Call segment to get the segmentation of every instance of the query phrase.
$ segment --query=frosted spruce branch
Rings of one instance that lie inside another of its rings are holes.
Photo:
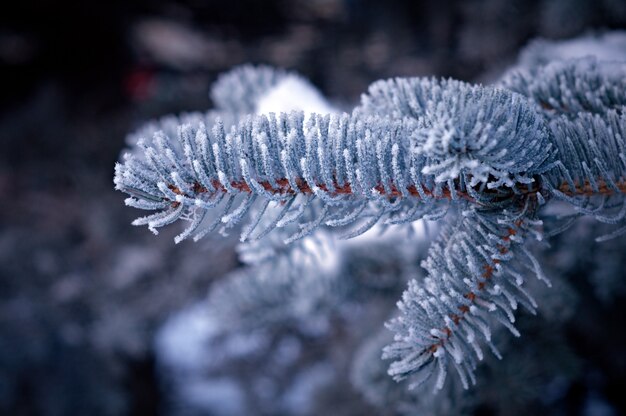
[[[600,62],[590,57],[565,61],[555,61],[544,66],[540,66],[525,70],[514,70],[504,76],[500,83],[504,87],[528,97],[534,102],[540,110],[550,118],[562,115],[567,115],[572,118],[577,118],[579,113],[603,114],[610,110],[616,110],[623,113],[623,108],[626,104],[626,69],[623,62]]]
[[[438,106],[428,118],[365,115],[360,112],[338,115],[311,115],[307,120],[302,112],[276,115],[246,117],[228,131],[219,120],[209,127],[202,120],[184,124],[174,133],[157,132],[151,139],[137,142],[144,155],[127,154],[124,163],[116,166],[116,187],[130,194],[127,204],[138,208],[162,210],[158,213],[137,219],[135,225],[147,224],[152,231],[179,218],[192,218],[191,225],[177,240],[195,233],[195,240],[218,226],[230,227],[242,220],[249,209],[258,200],[283,204],[285,208],[273,226],[280,226],[286,216],[292,222],[314,198],[320,202],[320,215],[302,229],[311,231],[317,226],[344,226],[361,220],[365,221],[354,233],[362,233],[380,220],[395,223],[413,221],[436,212],[443,213],[439,200],[463,200],[487,206],[506,201],[517,195],[536,192],[535,177],[545,171],[554,155],[547,131],[538,116],[521,96],[502,90],[429,80],[433,88],[450,89],[448,106]],[[220,220],[203,226],[205,211],[218,211]],[[528,141],[519,140],[526,135],[533,138]]]
[[[391,358],[397,360],[390,365],[389,374],[399,381],[419,372],[412,384],[413,388],[428,380],[432,372],[438,371],[435,387],[439,390],[443,385],[450,365],[457,371],[465,389],[471,383],[475,383],[474,372],[478,361],[483,359],[482,343],[486,344],[495,355],[501,357],[491,340],[490,321],[495,320],[506,326],[516,337],[520,335],[514,325],[516,309],[521,305],[534,315],[537,304],[524,288],[526,269],[530,268],[539,278],[548,282],[534,258],[523,245],[528,234],[538,233],[533,228],[541,223],[523,215],[507,215],[469,211],[463,213],[456,224],[448,226],[442,233],[438,241],[430,249],[428,258],[421,264],[429,274],[421,286],[416,280],[411,281],[399,305],[401,315],[390,322],[389,326],[396,334],[393,344],[385,348],[384,358]]]
[[[128,194],[127,205],[157,213],[136,219],[134,225],[147,225],[151,231],[181,219],[189,223],[175,242],[191,237],[196,241],[215,229],[225,230],[247,221],[241,231],[242,255],[266,275],[272,274],[263,250],[264,243],[253,242],[275,232],[270,251],[280,257],[274,269],[279,274],[294,269],[292,250],[277,248],[275,237],[291,244],[320,229],[338,229],[346,238],[358,235],[377,225],[401,224],[423,219],[453,218],[432,248],[423,266],[429,274],[423,285],[411,282],[400,303],[400,315],[388,324],[397,335],[384,354],[393,360],[389,372],[396,379],[410,378],[418,386],[436,372],[435,387],[441,389],[449,369],[456,369],[465,388],[474,381],[474,371],[485,346],[498,356],[490,335],[491,322],[498,322],[518,336],[514,323],[518,304],[534,313],[537,306],[525,288],[525,276],[530,273],[547,281],[527,247],[529,240],[543,238],[542,206],[556,198],[570,203],[578,215],[590,215],[605,223],[622,224],[626,215],[626,170],[624,92],[624,65],[586,60],[561,63],[507,76],[499,88],[431,78],[398,78],[374,83],[352,113],[326,115],[300,112],[257,114],[259,100],[287,75],[264,68],[236,70],[219,81],[213,92],[219,110],[164,120],[141,130],[128,141],[133,146],[115,170],[115,188]],[[626,230],[618,227],[613,236]]]

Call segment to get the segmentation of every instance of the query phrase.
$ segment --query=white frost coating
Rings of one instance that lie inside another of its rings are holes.
[[[197,231],[194,241],[222,224],[233,228],[249,211],[253,218],[241,236],[240,257],[249,266],[237,276],[212,288],[211,311],[239,321],[207,317],[204,326],[176,316],[158,336],[157,345],[162,362],[190,380],[199,373],[190,363],[217,366],[226,358],[244,355],[265,341],[254,331],[243,331],[221,342],[224,351],[199,359],[199,345],[213,344],[225,326],[259,328],[245,320],[268,325],[290,316],[305,334],[327,333],[330,321],[319,310],[338,304],[349,290],[339,282],[344,245],[380,241],[378,232],[393,224],[415,224],[418,219],[440,219],[450,211],[458,220],[446,227],[422,264],[428,275],[421,284],[412,279],[399,304],[401,314],[387,324],[396,334],[384,357],[395,360],[388,371],[397,381],[411,377],[413,385],[437,372],[436,388],[442,388],[450,367],[458,372],[464,387],[475,383],[474,370],[484,355],[477,342],[485,344],[500,358],[491,340],[490,322],[498,321],[519,337],[513,324],[518,303],[535,314],[536,304],[524,288],[522,273],[531,268],[541,280],[546,280],[537,262],[522,244],[540,233],[533,193],[541,205],[554,197],[574,205],[578,211],[610,224],[626,220],[623,179],[626,175],[624,65],[587,58],[565,62],[553,62],[501,81],[505,88],[475,85],[453,80],[400,78],[374,83],[353,113],[338,114],[311,85],[299,77],[268,68],[245,67],[221,79],[212,94],[220,111],[160,122],[142,131],[153,133],[116,167],[115,187],[131,196],[126,203],[137,208],[161,211],[134,221],[153,230],[177,220],[191,222],[175,242]],[[608,54],[582,42],[565,47],[562,52],[576,57],[590,49],[602,58]],[[339,234],[362,237],[351,242],[332,244],[325,227],[339,227]],[[382,235],[388,246],[403,250],[397,231]],[[198,213],[218,218],[207,226]],[[587,194],[602,194],[591,200]]]
[[[308,82],[302,78],[294,75],[288,75],[267,93],[258,100],[257,109],[256,114],[263,114],[287,112],[294,110],[308,113],[317,113],[321,114],[336,113],[339,111],[328,103],[318,90]]]

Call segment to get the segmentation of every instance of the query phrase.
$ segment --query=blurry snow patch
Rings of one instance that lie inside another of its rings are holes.
[[[221,332],[220,326],[211,318],[209,309],[205,303],[199,303],[179,312],[168,320],[156,335],[155,349],[159,362],[168,367],[181,372],[192,372],[199,371],[199,365],[207,360],[207,343]]]
[[[222,354],[212,354],[211,363],[217,366],[221,365],[224,359],[236,359],[243,358],[263,349],[267,346],[269,340],[267,338],[263,332],[241,333],[234,332],[226,337],[223,343],[219,348]]]
[[[219,415],[237,415],[250,414],[246,406],[247,400],[242,381],[236,377],[224,376],[224,370],[241,358],[245,359],[267,348],[269,342],[262,332],[242,333],[230,332],[225,324],[215,319],[215,311],[205,302],[200,302],[182,310],[167,320],[157,334],[155,340],[155,353],[161,381],[165,387],[164,392],[171,407],[169,414],[178,415],[198,414]],[[236,375],[234,370],[229,372]]]
[[[421,220],[416,220],[411,223],[388,226],[383,225],[379,223],[366,232],[356,237],[338,242],[344,247],[349,247],[353,248],[366,247],[375,244],[385,244],[396,247],[400,250],[408,249],[408,252],[412,252],[418,243],[421,245],[426,244],[436,235],[439,228],[436,222]]]
[[[300,264],[304,267],[314,267],[325,273],[331,274],[338,272],[341,259],[341,244],[335,240],[330,233],[320,230],[307,237],[302,240],[303,251],[294,252],[294,260],[296,264]]]
[[[264,96],[260,98],[257,107],[257,114],[264,114],[294,111],[303,111],[307,113],[311,112],[323,114],[332,113],[336,113],[337,109],[330,105],[318,90],[306,80],[296,75],[291,74],[287,76]]]
[[[201,374],[206,370],[216,367],[220,367],[224,361],[243,357],[260,350],[266,346],[268,341],[264,333],[260,331],[247,333],[229,333],[222,323],[215,320],[216,312],[205,302],[200,302],[179,312],[168,320],[158,332],[155,341],[155,349],[159,363],[175,373],[196,373]]]
[[[157,249],[135,245],[133,246],[125,246],[118,252],[114,262],[115,266],[112,272],[112,280],[113,286],[117,289],[121,289],[133,284],[151,272],[155,272],[163,268],[163,257]]]
[[[200,68],[216,69],[231,65],[241,51],[237,42],[225,42],[219,39],[212,38],[204,33],[173,20],[161,19],[143,19],[133,26],[132,38],[135,48],[153,61],[175,69],[186,70]]]
[[[283,403],[286,413],[292,415],[308,414],[310,410],[315,408],[316,397],[321,388],[328,385],[332,381],[335,376],[333,368],[329,363],[319,363],[302,371],[295,376],[291,387],[285,394],[283,398]]]
[[[539,65],[543,65],[556,60],[566,60],[586,57],[591,56],[603,61],[626,61],[626,31],[614,31],[601,34],[587,34],[580,37],[564,41],[553,41],[542,39],[538,39],[531,42],[520,54],[518,65],[521,68],[530,68]]]
[[[216,378],[214,379],[192,379],[185,383],[185,387],[181,393],[181,398],[183,403],[188,406],[214,416],[222,416],[241,415],[246,414],[245,403],[245,394],[240,385],[236,381],[229,378]]]
[[[286,367],[295,363],[301,355],[302,349],[302,345],[299,339],[295,337],[291,336],[287,336],[279,342],[278,346],[276,347],[273,359],[278,367]]]

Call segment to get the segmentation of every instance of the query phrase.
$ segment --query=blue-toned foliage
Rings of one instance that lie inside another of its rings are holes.
[[[449,225],[443,230],[438,241],[431,247],[428,257],[422,265],[429,274],[421,286],[416,280],[411,281],[399,305],[401,315],[390,322],[388,327],[396,333],[393,344],[385,349],[384,358],[395,359],[388,371],[397,381],[419,373],[411,386],[417,386],[425,381],[437,370],[436,389],[442,388],[449,367],[453,367],[459,375],[465,389],[474,382],[474,373],[478,360],[482,360],[484,355],[481,344],[486,344],[497,357],[501,356],[491,341],[490,321],[498,321],[510,330],[516,337],[520,335],[514,324],[516,311],[519,304],[534,315],[537,305],[524,288],[525,276],[529,269],[541,279],[547,282],[536,260],[524,246],[524,242],[540,223],[521,213],[498,213],[470,210],[461,213],[457,222]]]
[[[320,212],[289,240],[304,236],[318,226],[343,226],[359,222],[347,235],[359,235],[378,222],[397,223],[414,221],[427,215],[432,219],[443,214],[448,204],[441,202],[462,200],[485,205],[499,204],[513,195],[532,192],[535,178],[553,165],[554,153],[548,132],[540,117],[521,96],[504,90],[473,86],[458,82],[411,79],[375,84],[363,105],[352,114],[308,115],[298,111],[287,114],[246,116],[228,130],[215,113],[183,117],[177,130],[167,118],[162,130],[154,133],[151,139],[136,141],[144,155],[129,154],[116,168],[116,187],[130,194],[127,204],[139,208],[160,209],[160,213],[137,219],[135,225],[147,225],[153,231],[180,218],[191,219],[191,224],[177,240],[193,235],[196,240],[217,227],[231,227],[245,218],[247,212],[255,203],[268,204],[272,201],[286,205],[271,227],[279,226],[284,217],[294,221],[311,204]],[[404,112],[386,111],[379,102],[384,91]],[[219,219],[205,224],[206,211],[219,212]],[[138,134],[152,133],[157,127],[150,126]],[[261,209],[253,224],[266,212]],[[409,96],[401,91],[414,91]]]
[[[551,62],[543,66],[533,67],[529,69],[513,70],[501,80],[500,85],[506,88],[524,95],[532,100],[542,112],[550,118],[566,115],[572,118],[577,118],[579,113],[588,113],[603,114],[610,110],[617,110],[621,112],[626,104],[626,69],[623,62],[614,62],[598,61],[594,58],[589,57],[571,60]]]
[[[437,390],[443,387],[449,370],[457,373],[465,389],[475,382],[475,369],[487,350],[499,355],[491,337],[494,322],[520,335],[514,324],[519,306],[534,314],[538,306],[527,290],[527,275],[534,275],[548,283],[528,244],[552,232],[543,208],[555,199],[571,204],[574,216],[590,215],[605,223],[618,224],[626,218],[626,127],[625,65],[586,59],[554,63],[507,75],[496,87],[429,78],[398,78],[374,83],[351,113],[318,114],[299,111],[259,114],[258,102],[290,74],[265,67],[241,67],[221,78],[211,92],[218,110],[163,119],[129,136],[130,150],[115,167],[115,187],[128,194],[126,205],[155,212],[132,222],[136,225],[147,225],[152,231],[181,219],[189,224],[175,240],[198,239],[215,230],[225,231],[242,223],[239,252],[247,267],[237,278],[218,287],[212,300],[226,312],[232,300],[233,315],[241,316],[271,304],[262,320],[269,321],[287,305],[282,299],[311,295],[312,305],[339,286],[331,271],[320,272],[320,292],[313,291],[315,266],[306,260],[311,240],[323,244],[330,232],[353,238],[372,228],[445,218],[446,225],[422,265],[428,275],[421,284],[412,279],[399,304],[399,315],[387,324],[396,336],[383,355],[393,360],[388,373],[397,380],[409,378],[414,387],[430,379]],[[612,237],[626,229],[616,227]]]
[[[554,158],[553,146],[542,118],[532,109],[525,98],[508,90],[469,84],[454,80],[439,80],[431,78],[398,78],[372,83],[367,94],[363,95],[361,106],[357,109],[364,114],[386,114],[395,118],[408,117],[421,121],[413,151],[426,159],[421,173],[434,174],[437,182],[452,180],[469,181],[468,187],[473,187],[480,183],[488,183],[488,189],[504,187],[512,188],[533,182],[532,175],[542,173],[549,167]]]

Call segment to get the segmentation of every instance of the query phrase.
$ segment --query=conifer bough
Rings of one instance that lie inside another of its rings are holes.
[[[575,216],[588,215],[616,227],[610,238],[624,232],[626,180],[626,70],[624,64],[601,62],[588,58],[561,62],[509,74],[494,86],[474,85],[454,80],[427,78],[398,78],[374,83],[351,113],[320,114],[301,111],[262,114],[261,100],[289,79],[306,82],[295,75],[266,67],[242,66],[221,77],[211,91],[217,108],[204,114],[189,114],[152,123],[130,136],[131,149],[115,167],[115,188],[128,194],[126,205],[157,212],[134,220],[133,225],[147,225],[151,231],[181,219],[189,224],[175,239],[176,243],[190,237],[197,241],[213,230],[225,230],[245,221],[240,241],[250,244],[276,233],[289,245],[322,228],[353,238],[378,224],[383,226],[446,218],[446,225],[422,265],[429,274],[422,284],[412,280],[398,305],[401,313],[387,324],[395,334],[394,342],[384,349],[384,358],[393,360],[388,373],[398,380],[410,377],[412,387],[432,379],[436,389],[442,388],[449,370],[457,372],[465,388],[475,382],[474,371],[485,347],[500,356],[491,339],[491,325],[498,321],[518,337],[514,315],[519,305],[534,314],[538,305],[524,287],[528,273],[548,282],[527,246],[529,241],[560,230],[541,208],[555,199],[572,205]],[[276,267],[291,267],[280,261]]]

